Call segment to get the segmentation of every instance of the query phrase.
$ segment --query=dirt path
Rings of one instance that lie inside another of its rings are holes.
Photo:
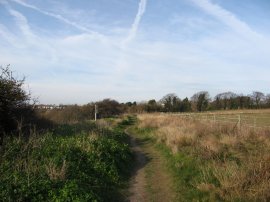
[[[130,190],[129,188],[130,196],[127,201],[134,202],[146,202],[150,201],[161,202],[167,202],[174,201],[175,196],[174,193],[172,178],[168,172],[165,159],[154,147],[153,143],[148,139],[146,139],[131,133],[132,132],[127,131],[131,138],[131,143],[132,149],[135,153],[136,157],[136,165],[134,171],[133,176],[130,183]]]

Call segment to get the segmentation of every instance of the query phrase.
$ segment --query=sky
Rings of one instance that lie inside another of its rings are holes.
[[[249,94],[253,91],[260,91],[266,94],[270,93],[270,0],[264,0],[153,0],[4,0],[0,0],[0,65],[4,67],[9,64],[17,77],[26,77],[25,88],[31,92],[32,96],[44,104],[83,104],[108,98],[115,99],[121,102],[134,101],[146,101],[150,99],[158,100],[168,93],[175,93],[181,98],[190,97],[195,93],[201,91],[208,91],[212,97],[219,93],[230,91],[237,93]]]

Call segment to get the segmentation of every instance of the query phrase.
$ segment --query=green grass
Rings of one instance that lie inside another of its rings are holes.
[[[132,154],[127,143],[127,137],[123,130],[127,124],[131,124],[131,118],[128,118],[112,130],[99,128],[94,123],[88,122],[70,125],[63,125],[59,127],[52,132],[41,135],[32,135],[29,139],[17,138],[6,138],[5,142],[0,154],[0,199],[3,201],[118,201],[125,197],[121,195],[121,190],[127,181],[130,169],[130,161],[132,161]]]
[[[165,144],[158,142],[155,134],[157,129],[151,128],[140,128],[134,127],[133,130],[134,133],[140,136],[140,139],[149,143],[153,144],[158,151],[166,160],[166,164],[171,176],[173,176],[174,186],[175,186],[177,201],[209,201],[210,197],[208,193],[201,192],[194,186],[196,182],[201,180],[201,173],[200,166],[202,162],[197,158],[191,155],[189,155],[184,152],[180,152],[176,154],[173,154],[170,148],[165,145]],[[149,177],[152,173],[146,173]],[[148,188],[148,190],[151,194],[151,188]],[[151,169],[148,170],[151,171]]]

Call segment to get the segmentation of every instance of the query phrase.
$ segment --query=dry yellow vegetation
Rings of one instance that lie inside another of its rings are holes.
[[[200,192],[209,194],[209,200],[242,201],[270,201],[270,195],[270,131],[266,129],[243,127],[240,129],[233,124],[223,124],[187,119],[183,117],[166,114],[143,114],[138,116],[140,128],[155,128],[155,134],[159,142],[166,144],[176,154],[181,153],[193,158],[198,162],[199,175],[192,182],[192,186]],[[181,166],[186,166],[179,163],[179,172],[181,172]]]

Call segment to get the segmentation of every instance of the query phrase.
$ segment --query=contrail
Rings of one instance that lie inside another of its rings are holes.
[[[25,7],[30,8],[43,14],[54,18],[65,23],[74,27],[81,31],[86,32],[90,34],[92,34],[102,36],[100,33],[93,31],[87,28],[69,20],[58,14],[56,14],[49,12],[43,10],[37,7],[26,3],[20,0],[10,0]]]
[[[138,12],[137,13],[133,23],[129,31],[129,33],[127,37],[127,38],[124,39],[122,44],[123,46],[124,47],[135,38],[138,30],[139,25],[144,13],[145,13],[147,2],[147,0],[141,0],[139,4]]]
[[[112,82],[113,83],[117,82],[122,80],[122,76],[126,73],[125,72],[128,68],[128,63],[127,58],[128,54],[127,51],[128,45],[136,36],[140,22],[145,12],[147,3],[147,0],[140,0],[138,10],[135,18],[129,30],[129,32],[127,36],[121,41],[120,46],[120,52],[118,60],[116,60],[116,67],[115,76],[117,77],[116,79],[114,78]]]

